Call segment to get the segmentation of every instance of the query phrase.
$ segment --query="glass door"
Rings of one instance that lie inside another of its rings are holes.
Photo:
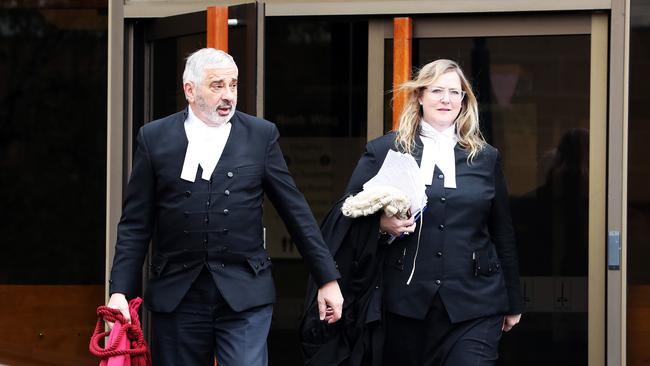
[[[264,117],[275,123],[281,134],[280,144],[287,164],[299,189],[304,195],[316,219],[320,222],[342,194],[366,142],[366,95],[367,36],[368,20],[339,17],[266,17]],[[267,248],[273,260],[273,274],[278,292],[269,338],[269,365],[302,365],[298,332],[303,307],[308,275],[299,253],[279,216],[271,204],[264,204],[264,215]]]
[[[413,18],[412,58],[414,70],[435,59],[446,58],[457,61],[470,79],[477,95],[483,132],[489,143],[500,150],[511,199],[512,214],[518,242],[522,286],[526,309],[519,327],[504,336],[501,344],[500,365],[602,365],[604,358],[604,232],[604,154],[589,151],[604,151],[605,109],[593,108],[604,102],[605,84],[593,75],[606,77],[606,53],[597,51],[607,49],[606,39],[598,36],[608,30],[605,16],[578,15],[573,16],[458,16]],[[393,63],[392,21],[381,20],[370,24],[369,45],[383,49],[383,67],[373,66],[377,77],[383,79],[383,88],[369,92],[369,121],[382,120],[384,133],[392,127],[391,98]]]

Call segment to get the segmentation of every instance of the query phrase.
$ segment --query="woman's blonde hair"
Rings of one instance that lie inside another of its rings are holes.
[[[420,69],[415,78],[400,85],[396,91],[407,95],[407,99],[399,118],[396,141],[398,147],[404,152],[412,153],[415,143],[415,138],[420,130],[420,122],[423,117],[422,107],[419,102],[419,98],[426,89],[442,75],[448,72],[456,72],[460,78],[462,90],[467,93],[463,99],[460,111],[455,121],[458,144],[469,152],[468,161],[471,161],[486,144],[479,127],[478,103],[470,85],[463,72],[456,62],[445,59],[439,59],[425,65]]]

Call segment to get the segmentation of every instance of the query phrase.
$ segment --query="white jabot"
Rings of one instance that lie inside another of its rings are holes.
[[[181,179],[188,181],[194,182],[197,174],[198,166],[202,166],[202,179],[209,180],[222,154],[231,130],[232,125],[230,121],[217,127],[209,126],[203,122],[193,113],[192,109],[188,105],[188,117],[184,123],[184,127],[188,141],[188,144],[181,174]]]
[[[436,166],[441,170],[444,175],[444,188],[457,188],[456,183],[455,158],[454,149],[457,142],[457,138],[455,132],[455,124],[440,132],[424,121],[420,121],[421,131],[420,135],[423,144],[423,148],[420,169],[427,186],[431,184],[433,180],[434,167]]]

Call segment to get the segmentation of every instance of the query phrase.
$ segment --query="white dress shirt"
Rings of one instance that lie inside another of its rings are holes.
[[[456,183],[455,158],[454,149],[457,142],[457,138],[455,132],[455,124],[440,132],[424,121],[421,121],[421,131],[420,135],[423,145],[422,157],[421,159],[420,170],[427,185],[431,184],[434,178],[433,175],[435,165],[441,170],[444,175],[444,188],[457,188]]]
[[[209,180],[222,154],[231,130],[232,125],[229,121],[217,127],[209,126],[200,120],[193,112],[190,106],[188,106],[188,117],[184,123],[184,127],[188,141],[188,145],[180,178],[194,183],[199,164],[202,169],[202,179]]]

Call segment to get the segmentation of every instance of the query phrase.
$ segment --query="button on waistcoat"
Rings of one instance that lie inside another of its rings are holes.
[[[212,179],[208,181],[198,178],[192,185],[191,190],[186,191],[184,195],[186,201],[182,203],[184,217],[183,230],[189,241],[185,241],[186,247],[181,249],[209,251],[213,249],[222,250],[227,247],[228,221],[227,221],[229,189],[234,173],[229,171],[225,173],[215,172]]]
[[[445,259],[443,253],[445,252],[446,232],[446,203],[444,183],[444,176],[436,166],[434,173],[434,178],[431,185],[427,187],[426,192],[428,199],[427,208],[423,215],[423,224],[420,240],[420,246],[416,266],[416,271],[415,275],[419,278],[426,278],[431,284],[431,291],[437,291],[437,287],[441,285],[445,267]]]
[[[182,257],[195,264],[199,261],[206,261],[212,269],[221,269],[229,262],[245,262],[247,258],[262,253],[261,212],[261,175],[238,174],[238,168],[223,168],[215,170],[210,181],[202,180],[198,171],[196,182],[187,182],[182,190],[178,192],[177,207],[161,208],[158,235],[160,241],[156,243],[158,251],[168,256],[171,262],[176,262]],[[243,189],[247,190],[245,195],[236,195]],[[251,199],[251,191],[254,197],[260,197]],[[258,189],[260,194],[255,194]],[[242,200],[242,196],[248,197]]]

